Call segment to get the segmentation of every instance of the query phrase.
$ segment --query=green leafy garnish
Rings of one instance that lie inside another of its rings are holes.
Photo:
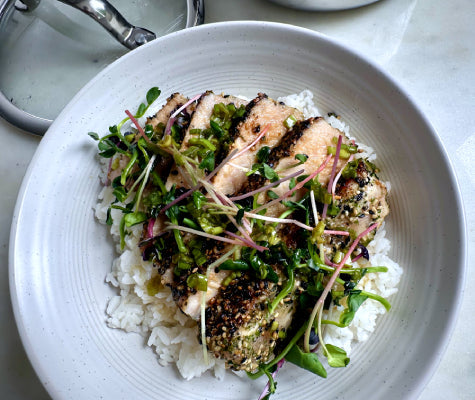
[[[337,368],[346,367],[350,360],[346,352],[342,349],[336,346],[327,343],[325,349],[324,347],[324,352],[327,358],[328,364],[332,367]]]
[[[206,156],[201,162],[199,165],[199,168],[202,169],[206,170],[211,171],[215,168],[215,156],[213,152],[211,151],[209,151]]]
[[[159,87],[153,87],[147,92],[146,96],[147,104],[149,105],[156,101],[160,95],[161,93],[161,91],[157,88]]]
[[[89,132],[88,135],[92,138],[97,141],[98,140],[100,139],[98,134],[95,132]]]
[[[340,315],[340,323],[343,328],[349,325],[353,319],[358,309],[361,305],[368,297],[360,292],[355,290],[351,292],[348,296],[347,301],[348,307]]]
[[[146,96],[147,104],[146,106],[144,103],[141,103],[135,115],[135,118],[139,118],[143,116],[151,104],[159,97],[161,92],[160,91],[157,87],[153,87],[147,92]]]
[[[242,260],[229,260],[231,259],[227,260],[219,266],[220,271],[221,270],[240,271],[244,271],[249,270],[250,267],[248,263]]]
[[[285,119],[284,122],[284,126],[289,129],[290,129],[294,126],[297,121],[296,117],[293,115],[291,115]]]
[[[318,358],[317,354],[310,352],[311,353],[306,353],[301,350],[298,345],[294,345],[285,357],[286,360],[298,366],[311,372],[324,378],[328,377],[327,376],[327,372]]]
[[[201,209],[202,205],[206,202],[206,198],[201,192],[195,191],[192,196],[193,203],[196,209],[199,210]]]
[[[308,158],[308,156],[304,154],[297,154],[295,157],[295,159],[299,161],[299,164],[302,164],[306,162]]]
[[[258,151],[256,156],[258,161],[258,163],[266,163],[268,160],[270,155],[270,151],[271,151],[269,146],[262,146]]]
[[[142,223],[147,220],[147,215],[143,212],[137,212],[133,213],[129,213],[124,215],[124,221],[126,226],[129,227]]]
[[[202,291],[206,291],[207,289],[207,277],[204,275],[196,273],[189,275],[187,279],[187,285],[191,288]]]

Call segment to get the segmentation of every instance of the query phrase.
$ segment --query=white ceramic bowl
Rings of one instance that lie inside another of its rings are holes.
[[[361,56],[314,32],[287,25],[258,22],[235,22],[206,25],[172,34],[138,49],[115,62],[84,87],[54,122],[41,143],[25,178],[17,204],[11,236],[10,275],[13,305],[20,333],[31,361],[45,386],[54,398],[117,399],[256,399],[265,382],[243,380],[230,373],[222,383],[208,375],[189,382],[182,381],[173,367],[160,368],[151,349],[147,348],[142,337],[107,328],[105,321],[106,302],[116,292],[103,282],[114,255],[104,228],[94,220],[92,208],[100,189],[95,145],[87,135],[88,130],[105,133],[110,125],[123,119],[123,109],[133,109],[142,101],[147,90],[156,85],[162,89],[162,100],[176,90],[191,95],[210,89],[249,96],[262,91],[273,97],[311,89],[321,110],[338,112],[351,126],[353,135],[376,148],[383,179],[392,181],[391,214],[386,224],[393,245],[392,255],[405,269],[397,296],[392,297],[393,310],[380,319],[376,332],[369,341],[356,346],[349,366],[344,369],[331,369],[326,381],[290,365],[279,374],[277,399],[337,398],[342,399],[415,399],[428,380],[443,352],[455,321],[463,284],[465,252],[463,213],[458,188],[447,156],[437,135],[417,107],[387,74]]]

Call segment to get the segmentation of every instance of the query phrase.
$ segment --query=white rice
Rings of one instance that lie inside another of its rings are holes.
[[[204,362],[202,348],[197,339],[199,330],[196,322],[184,315],[175,304],[172,298],[171,291],[168,287],[161,287],[157,294],[149,296],[147,292],[147,282],[158,274],[151,262],[143,261],[137,245],[143,228],[139,225],[127,230],[132,233],[126,237],[124,250],[120,250],[119,222],[121,218],[121,211],[112,209],[112,217],[114,222],[109,230],[117,246],[118,257],[114,260],[111,272],[107,274],[106,281],[118,289],[118,294],[110,299],[106,309],[108,326],[139,334],[147,338],[147,343],[157,354],[159,363],[164,367],[170,363],[175,364],[183,378],[190,379],[197,377],[208,370],[212,370],[217,378],[222,379],[225,374],[224,361],[211,357],[207,366]],[[385,230],[382,226],[368,247],[371,256],[369,261],[359,261],[360,266],[386,266],[389,272],[366,274],[357,287],[386,298],[397,292],[397,285],[402,274],[402,268],[389,258],[390,242],[385,236]],[[379,302],[367,299],[361,306],[350,326],[342,329],[331,325],[325,326],[324,341],[343,348],[350,354],[351,347],[355,342],[367,340],[375,328],[377,316],[387,312]],[[313,102],[313,93],[306,91],[277,99],[302,110],[306,118],[321,115]],[[109,206],[114,199],[111,186],[105,186],[99,196],[99,201],[96,207],[96,217],[100,222],[105,223]],[[330,124],[350,137],[349,127],[338,118],[331,116],[325,118]],[[364,154],[373,160],[376,156],[370,147],[359,145],[364,150]],[[103,169],[101,178],[105,182],[109,161],[102,159]],[[331,313],[331,318],[336,320],[343,307],[334,307]]]

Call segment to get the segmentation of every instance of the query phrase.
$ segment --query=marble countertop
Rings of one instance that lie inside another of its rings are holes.
[[[206,22],[233,20],[264,20],[288,23],[316,30],[330,36],[372,59],[386,69],[417,103],[432,123],[444,143],[459,180],[465,209],[468,235],[468,261],[465,288],[475,285],[475,273],[472,261],[475,256],[475,26],[475,3],[471,0],[383,0],[363,8],[339,12],[323,13],[291,10],[264,0],[206,0]],[[0,330],[2,339],[0,343],[0,392],[3,399],[41,399],[49,397],[34,372],[23,349],[14,321],[8,284],[8,248],[11,219],[20,184],[40,139],[16,128],[0,119],[0,137],[5,150],[0,158],[0,274]],[[457,324],[444,356],[436,372],[420,396],[420,400],[475,399],[475,305],[466,289]]]

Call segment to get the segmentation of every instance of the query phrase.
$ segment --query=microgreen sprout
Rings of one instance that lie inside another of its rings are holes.
[[[300,182],[292,189],[285,193],[277,199],[274,200],[254,209],[253,212],[256,213],[264,209],[289,197],[291,194],[300,189],[309,181],[319,174],[325,167],[328,162],[332,156],[328,155],[319,168],[307,177]]]
[[[268,124],[262,129],[257,137],[248,145],[241,150],[230,159],[233,160],[237,158],[243,154],[257,144],[264,136],[268,131],[270,128],[270,124]]]
[[[356,247],[361,239],[373,230],[377,228],[378,225],[375,223],[361,233],[353,242],[348,251],[345,255],[340,263],[333,273],[324,290],[322,294],[316,303],[310,317],[308,326],[305,332],[304,343],[304,348],[306,352],[310,352],[309,343],[310,331],[316,316],[319,314],[319,318],[321,321],[321,315],[323,308],[324,303],[326,298],[345,263],[348,259],[353,251]],[[319,328],[319,335],[323,348],[324,346],[322,341],[321,332]]]
[[[171,129],[175,121],[175,119],[179,114],[181,112],[187,107],[194,102],[199,99],[202,95],[201,93],[194,96],[190,99],[173,113],[168,120],[164,133],[166,135],[170,135],[171,131]]]
[[[281,178],[276,181],[273,182],[258,189],[249,192],[242,195],[230,197],[230,200],[235,201],[242,200],[248,197],[250,197],[258,193],[260,193],[268,190],[286,181],[296,177],[300,175],[305,171],[303,170],[299,170],[285,177]]]
[[[336,187],[340,177],[341,177],[343,171],[346,167],[347,165],[353,161],[354,155],[355,154],[351,154],[351,155],[348,159],[343,166],[336,175],[332,182],[331,191],[333,202],[335,199],[335,195]]]
[[[332,194],[332,188],[338,162],[342,143],[342,135],[339,135],[337,145],[336,147],[334,160],[330,177],[328,185],[328,193]],[[328,204],[329,203],[325,202],[322,214],[322,219],[325,219],[327,215],[328,208]]]

